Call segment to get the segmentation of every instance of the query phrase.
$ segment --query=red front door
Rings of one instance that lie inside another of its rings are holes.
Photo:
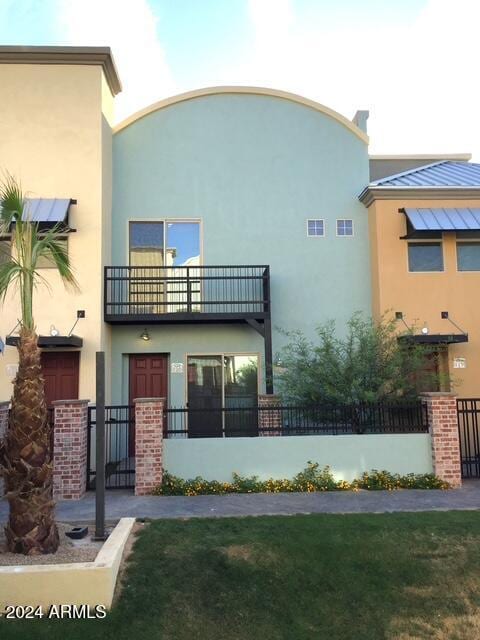
[[[78,399],[79,387],[79,352],[50,352],[46,351],[41,353],[41,360],[42,370],[45,382],[45,392],[48,406],[51,406],[54,400]]]
[[[129,393],[130,399],[130,404],[133,404],[133,400],[137,398],[145,398],[168,397],[168,356],[165,354],[144,354],[140,355],[130,355]],[[133,428],[130,433],[130,450],[132,454],[134,453],[135,441]]]

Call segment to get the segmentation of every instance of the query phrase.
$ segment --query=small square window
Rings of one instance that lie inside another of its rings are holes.
[[[480,242],[457,242],[457,267],[458,271],[480,271]]]
[[[324,237],[324,219],[308,219],[307,222],[307,235],[310,237]]]
[[[337,219],[337,236],[353,236],[353,220],[349,219]]]
[[[443,271],[443,258],[442,243],[408,243],[408,255],[409,271],[414,272],[439,272]]]

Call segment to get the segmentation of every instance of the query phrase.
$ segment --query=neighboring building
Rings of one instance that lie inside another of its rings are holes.
[[[438,354],[437,363],[439,368],[451,376],[454,389],[460,397],[478,397],[480,390],[480,306],[478,299],[480,288],[480,165],[461,161],[441,160],[372,181],[359,197],[368,210],[370,232],[373,315],[377,318],[386,313],[398,313],[399,329],[405,329],[405,324],[415,328],[415,341],[431,344]]]
[[[273,392],[275,355],[286,341],[283,331],[300,329],[313,338],[316,325],[333,318],[340,329],[356,310],[370,314],[372,307],[376,316],[389,309],[429,323],[430,333],[456,333],[436,317],[443,310],[469,334],[469,342],[451,345],[448,359],[466,357],[464,392],[475,393],[476,314],[464,301],[473,299],[478,274],[453,272],[455,234],[446,228],[444,238],[427,238],[429,248],[444,242],[446,273],[408,274],[405,218],[397,209],[431,207],[478,207],[480,183],[467,155],[442,157],[435,165],[478,181],[473,184],[408,186],[407,190],[385,175],[400,167],[414,181],[432,169],[416,169],[425,157],[368,157],[367,112],[359,111],[352,121],[317,103],[282,91],[247,87],[223,87],[190,92],[148,107],[111,130],[113,97],[121,88],[109,48],[0,47],[0,82],[7,99],[0,105],[0,163],[28,189],[29,205],[44,226],[57,219],[65,224],[65,238],[81,291],[77,294],[66,293],[56,273],[41,268],[52,288],[36,294],[35,313],[49,400],[69,398],[95,398],[95,351],[105,350],[107,363],[107,402],[126,405],[139,396],[167,396],[169,406],[214,407],[255,404],[258,392]],[[18,306],[13,296],[1,309],[0,336],[9,335],[0,368],[0,400],[9,398],[16,360],[15,340]],[[469,238],[457,236],[461,264],[477,264],[476,244]],[[0,261],[9,250],[9,237],[0,239]],[[411,260],[421,260],[421,242],[416,241]],[[366,188],[373,174],[381,179]]]
[[[43,349],[42,358],[49,400],[69,396],[95,399],[95,351],[109,348],[108,326],[103,323],[102,277],[103,265],[109,261],[111,198],[111,163],[113,96],[121,90],[109,48],[73,47],[0,47],[0,84],[3,98],[0,105],[0,170],[8,172],[20,181],[43,225],[51,225],[52,218],[64,221],[66,230],[76,230],[65,234],[69,254],[82,290],[77,294],[66,293],[57,273],[45,263],[41,271],[51,289],[42,288],[35,297],[34,314]],[[15,348],[8,346],[0,357],[0,400],[9,399],[16,370],[17,353]],[[3,339],[15,330],[19,313],[19,300],[12,296],[0,305],[0,335]],[[4,252],[10,250],[8,237],[0,240]],[[77,312],[85,317],[79,319],[73,336],[69,334],[77,319]]]

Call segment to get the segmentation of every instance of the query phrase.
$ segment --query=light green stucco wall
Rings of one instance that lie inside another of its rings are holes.
[[[429,473],[433,472],[430,434],[387,434],[377,435],[314,436],[198,439],[170,439],[164,441],[164,469],[178,477],[187,478],[201,476],[207,479],[222,481],[231,480],[233,471],[245,476],[257,475],[262,479],[270,478],[291,478],[305,467],[308,461],[318,462],[321,467],[330,466],[335,478],[349,480],[357,478],[365,471],[375,469],[401,473]]]
[[[166,107],[148,115],[115,134],[113,148],[113,174],[112,261],[117,265],[127,264],[127,232],[129,219],[195,218],[201,220],[203,233],[203,264],[269,264],[271,268],[273,351],[278,351],[285,339],[278,329],[300,329],[312,336],[316,325],[325,320],[336,319],[341,329],[354,311],[362,310],[370,314],[370,282],[367,214],[357,197],[369,180],[368,153],[366,144],[335,119],[304,105],[272,96],[224,94],[200,97]],[[196,325],[155,329],[163,338],[149,344],[148,349],[159,346],[163,351],[180,353],[182,346],[197,353],[208,345],[210,350],[242,351],[248,342],[248,351],[263,350],[262,341],[252,328],[240,333],[234,326],[205,330]],[[112,337],[113,401],[118,398],[119,354],[135,352],[138,348],[138,327],[114,328]],[[325,219],[326,238],[306,238],[306,218]],[[336,238],[336,221],[339,217],[354,219],[355,235],[350,238]],[[172,355],[172,361],[181,361],[180,355]]]
[[[128,356],[124,354],[137,353],[168,353],[170,362],[180,362],[184,364],[184,371],[186,371],[186,354],[208,354],[218,352],[238,352],[259,353],[259,360],[261,367],[261,377],[263,377],[263,338],[248,327],[243,325],[198,325],[191,327],[176,325],[148,326],[151,341],[145,342],[140,337],[144,326],[114,326],[112,330],[112,404],[128,403]],[[185,393],[185,374],[169,373],[169,406],[184,406],[186,400]]]

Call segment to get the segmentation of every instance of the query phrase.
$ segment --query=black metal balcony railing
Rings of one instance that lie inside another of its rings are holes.
[[[270,315],[270,287],[268,266],[243,266],[183,266],[163,267],[113,266],[105,267],[104,284],[104,313],[106,322],[158,322],[203,320],[241,319],[254,318],[258,320]]]

